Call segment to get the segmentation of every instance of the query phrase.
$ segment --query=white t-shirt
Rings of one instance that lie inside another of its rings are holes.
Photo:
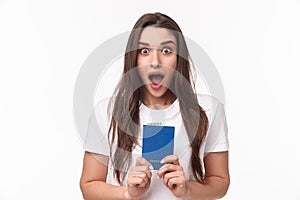
[[[182,121],[178,99],[176,99],[170,107],[160,110],[154,110],[142,104],[140,107],[140,133],[142,133],[143,125],[155,123],[164,126],[175,126],[174,141],[174,154],[178,156],[180,165],[183,167],[184,173],[187,180],[195,180],[192,174],[192,169],[190,165],[191,151],[187,134]],[[198,94],[197,98],[200,105],[205,111],[209,121],[209,125],[207,134],[201,146],[199,155],[203,166],[203,159],[207,153],[212,152],[228,151],[229,147],[227,125],[223,104],[213,97],[208,95]],[[85,140],[85,147],[86,151],[104,155],[110,156],[110,150],[107,136],[108,132],[111,114],[107,110],[109,98],[99,101],[94,110],[94,115],[90,118],[87,136]],[[159,198],[164,199],[177,199],[167,187],[163,184],[163,180],[157,178],[155,169],[152,173],[151,185],[148,191],[142,199],[150,200]],[[107,178],[106,182],[115,185],[119,185],[113,176],[114,169],[109,161]],[[142,149],[140,146],[136,146],[132,153],[131,168],[135,163],[137,157],[142,157]],[[139,143],[142,144],[142,135],[139,138]],[[127,175],[123,184],[126,185],[127,181]]]

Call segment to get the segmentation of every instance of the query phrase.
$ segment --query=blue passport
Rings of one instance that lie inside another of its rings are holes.
[[[159,126],[147,125],[143,125],[143,131],[142,152],[142,157],[149,161],[153,166],[155,170],[158,170],[162,165],[160,162],[164,157],[168,155],[172,155],[174,151],[174,130],[175,128],[171,126]]]

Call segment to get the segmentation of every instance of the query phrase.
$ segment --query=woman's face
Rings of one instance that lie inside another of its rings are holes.
[[[172,80],[173,76],[173,70],[175,70],[177,62],[177,46],[176,39],[172,32],[165,28],[159,28],[150,26],[145,28],[142,32],[139,40],[138,49],[138,53],[137,62],[139,73],[145,85],[146,96],[151,97],[149,96],[158,98],[163,96],[166,92]]]

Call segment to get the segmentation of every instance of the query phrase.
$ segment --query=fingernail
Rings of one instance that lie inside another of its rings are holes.
[[[154,167],[152,166],[148,167],[151,169],[149,170],[154,170]]]
[[[184,185],[180,185],[180,188],[184,187],[182,186]]]
[[[163,159],[159,162],[162,164],[166,161]]]
[[[160,178],[157,174],[157,179],[161,179]]]

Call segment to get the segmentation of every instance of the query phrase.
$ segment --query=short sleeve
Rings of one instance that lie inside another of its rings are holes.
[[[84,141],[84,147],[86,151],[90,152],[104,155],[109,156],[109,149],[108,136],[107,138],[108,132],[108,127],[109,123],[107,112],[108,99],[104,99],[100,101],[99,101],[97,105],[95,107],[89,119],[86,137]]]
[[[206,138],[206,143],[204,153],[206,154],[210,152],[215,152],[228,151],[229,149],[228,131],[226,118],[223,104],[219,101],[216,99],[214,116],[212,118],[210,125]]]

